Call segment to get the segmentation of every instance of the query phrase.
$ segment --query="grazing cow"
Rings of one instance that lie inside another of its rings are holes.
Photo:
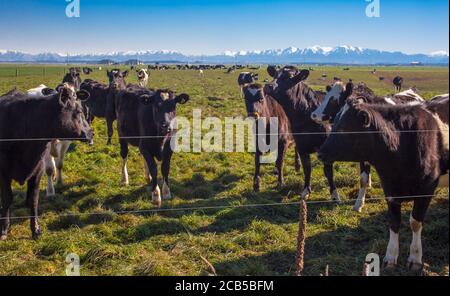
[[[74,86],[76,90],[78,90],[80,89],[81,83],[80,72],[75,68],[71,68],[69,72],[64,77],[62,82],[65,83],[70,83]]]
[[[425,102],[415,91],[411,89],[390,97],[379,97],[375,96],[374,92],[363,83],[354,86],[352,82],[347,83],[346,85],[341,81],[336,81],[333,85],[327,87],[327,93],[319,106],[311,115],[312,120],[320,123],[325,121],[334,122],[334,120],[340,111],[345,107],[346,101],[349,97],[364,98],[365,102],[373,104],[389,104],[393,105],[400,104],[421,104]],[[367,189],[371,187],[371,176],[370,172],[371,168],[367,162],[362,162],[360,165],[360,188],[356,202],[353,210],[360,213],[365,203],[365,197]]]
[[[269,122],[270,118],[278,118],[278,145],[276,165],[276,171],[278,174],[278,189],[285,185],[283,170],[285,156],[289,147],[294,141],[291,132],[288,119],[282,107],[271,96],[264,93],[264,89],[262,85],[253,83],[247,83],[241,86],[243,90],[247,112],[248,116],[258,120],[263,117],[266,121],[266,129],[263,133],[258,130],[258,125],[256,125],[256,135],[263,134],[270,135],[270,129]],[[259,148],[258,141],[256,140],[255,166],[254,183],[254,191],[259,192],[261,183],[260,172],[260,159],[262,155]],[[300,161],[298,153],[296,153],[295,162],[296,171],[300,171]]]
[[[403,82],[403,78],[399,76],[397,76],[393,79],[393,83],[395,87],[395,89],[398,93],[399,92],[401,91]]]
[[[189,95],[183,94],[176,96],[171,90],[160,90],[154,91],[134,86],[130,86],[125,90],[120,91],[117,95],[116,102],[117,124],[120,141],[121,156],[123,161],[122,166],[122,183],[127,186],[129,182],[127,168],[128,144],[138,147],[144,158],[145,176],[146,181],[152,186],[152,202],[159,207],[161,206],[161,192],[157,182],[157,165],[156,160],[162,161],[161,168],[163,178],[162,199],[171,199],[168,179],[170,167],[170,163],[173,152],[170,143],[172,138],[176,132],[172,127],[173,120],[176,116],[176,108],[178,104],[185,104],[189,99]]]
[[[399,105],[374,105],[362,103],[358,100],[349,100],[332,130],[339,134],[332,134],[321,148],[318,156],[325,161],[346,161],[353,162],[368,161],[378,172],[388,205],[390,232],[390,238],[384,261],[387,267],[394,267],[397,263],[399,252],[399,232],[401,221],[401,202],[410,201],[414,202],[410,220],[410,224],[413,234],[408,261],[408,267],[414,270],[421,269],[423,265],[422,256],[421,231],[426,212],[438,185],[448,186],[449,156],[448,105],[448,98],[444,101],[437,101],[422,105],[409,106]],[[442,112],[435,112],[432,108],[442,108]],[[444,112],[447,117],[440,117]]]
[[[93,71],[93,69],[88,67],[83,67],[82,72],[83,70],[83,74],[88,75],[90,75]]]
[[[289,120],[296,146],[302,162],[305,179],[304,189],[302,193],[302,198],[305,198],[311,194],[311,154],[317,152],[327,137],[327,134],[331,129],[330,125],[315,122],[311,118],[311,113],[317,108],[321,101],[322,94],[316,93],[303,82],[309,75],[309,70],[304,70],[300,71],[293,67],[285,67],[279,71],[274,66],[269,66],[267,70],[270,76],[274,78],[272,84],[266,85],[265,92],[274,98],[283,108]],[[324,172],[328,182],[332,199],[338,201],[340,200],[334,181],[333,174],[333,163],[324,163]]]
[[[107,69],[107,75],[109,80],[109,84],[108,86],[89,79],[85,80],[81,85],[81,89],[88,91],[92,96],[84,103],[88,110],[88,118],[90,125],[95,118],[95,117],[106,118],[108,133],[108,139],[107,144],[110,145],[113,133],[113,123],[116,118],[115,107],[114,103],[116,94],[118,91],[126,88],[126,78],[128,74],[128,71],[122,71],[118,69],[116,69],[109,71]]]
[[[385,79],[385,77],[379,77],[379,81],[384,81]]]
[[[44,97],[37,98],[25,96],[4,97],[0,99],[0,150],[0,180],[2,207],[0,221],[0,240],[6,240],[10,223],[10,209],[13,199],[13,195],[11,187],[12,181],[16,181],[20,184],[27,184],[26,201],[31,210],[30,219],[30,225],[33,239],[37,239],[42,232],[38,221],[39,183],[44,170],[43,157],[46,152],[48,143],[53,139],[62,138],[91,139],[93,134],[84,117],[79,100],[87,99],[89,95],[86,91],[73,92],[73,88],[63,85],[58,93]]]
[[[143,88],[145,88],[147,86],[149,78],[149,74],[148,74],[146,69],[139,69],[141,70],[136,70],[138,79],[138,85]]]

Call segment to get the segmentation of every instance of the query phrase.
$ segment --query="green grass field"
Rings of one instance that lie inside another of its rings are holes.
[[[287,185],[279,193],[276,189],[276,177],[273,173],[274,165],[264,165],[262,171],[262,191],[257,194],[253,193],[253,155],[246,153],[219,153],[175,154],[172,160],[171,179],[172,200],[163,202],[163,209],[218,207],[213,209],[117,214],[126,211],[142,211],[154,209],[143,175],[143,162],[136,148],[130,149],[129,167],[130,185],[124,188],[120,183],[121,162],[116,131],[113,146],[106,146],[106,128],[104,120],[96,120],[94,126],[96,134],[95,145],[90,147],[82,143],[75,143],[66,158],[64,174],[66,184],[54,198],[45,197],[45,177],[41,185],[41,221],[44,232],[40,241],[31,241],[28,219],[13,220],[9,240],[0,243],[0,275],[65,275],[65,255],[74,252],[81,257],[81,275],[205,275],[213,273],[203,257],[213,265],[218,275],[293,275],[294,269],[298,216],[298,205],[289,204],[298,201],[303,182],[303,175],[294,171],[293,148],[290,149],[285,170]],[[361,214],[351,211],[359,186],[359,164],[336,163],[335,168],[336,182],[344,202],[341,206],[329,203],[309,205],[305,263],[305,275],[320,275],[329,264],[330,275],[361,275],[366,254],[377,253],[383,258],[389,235],[387,223],[386,206],[377,176],[373,177],[373,188],[369,190],[366,207]],[[178,115],[192,117],[192,108],[201,108],[203,116],[244,116],[245,108],[236,83],[238,73],[226,74],[222,71],[205,71],[204,77],[200,77],[197,71],[152,71],[149,86],[155,88],[168,88],[191,95],[191,102],[178,108]],[[405,87],[416,86],[426,99],[449,91],[448,68],[377,67],[378,75],[372,75],[370,67],[351,67],[350,71],[343,71],[341,67],[315,67],[308,82],[314,89],[322,89],[335,76],[345,79],[352,78],[355,82],[364,81],[381,96],[393,92],[392,78],[398,74],[405,78]],[[423,232],[424,260],[428,264],[425,275],[449,275],[449,211],[448,190],[439,190],[428,213]],[[45,66],[45,77],[43,66],[0,65],[0,93],[4,93],[16,86],[22,91],[43,83],[53,88],[61,82],[64,69],[58,66]],[[411,237],[408,220],[411,206],[405,203],[403,214],[399,266],[394,270],[382,270],[382,275],[415,275],[405,268]],[[328,190],[320,161],[313,157],[312,200],[330,200]],[[25,188],[16,185],[12,216],[26,216],[30,213],[24,206]],[[88,77],[106,82],[105,71],[97,71]],[[274,203],[278,206],[240,207],[247,205]],[[269,77],[262,68],[260,75],[261,81]],[[127,82],[137,83],[133,71]],[[387,77],[383,83],[379,81],[378,76]],[[325,81],[321,77],[323,72],[329,76]]]

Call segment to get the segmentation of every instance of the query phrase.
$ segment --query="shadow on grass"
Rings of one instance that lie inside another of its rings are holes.
[[[308,237],[305,243],[305,275],[316,276],[323,274],[327,265],[329,266],[329,274],[339,276],[350,275],[357,276],[362,275],[363,266],[367,254],[372,253],[379,254],[382,261],[388,241],[388,230],[386,214],[380,213],[366,218],[360,219],[357,227],[338,227],[329,231],[319,233]],[[426,219],[422,240],[424,248],[424,260],[427,265],[424,275],[445,275],[448,271],[449,257],[448,240],[449,236],[448,215],[448,201],[435,203],[431,208]],[[219,275],[238,275],[242,276],[251,275],[292,275],[295,269],[296,244],[293,240],[293,249],[284,249],[271,251],[262,255],[250,256],[244,256],[228,261],[213,263]],[[403,221],[400,236],[400,253],[398,266],[392,270],[381,268],[381,276],[400,275],[406,276],[417,275],[419,273],[407,270],[406,265],[412,235],[408,223],[409,213],[403,212]],[[314,221],[309,221],[309,227],[313,228]],[[309,216],[313,217],[313,213],[309,212]]]

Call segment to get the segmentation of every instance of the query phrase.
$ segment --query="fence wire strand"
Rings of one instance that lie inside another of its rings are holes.
[[[121,215],[132,214],[151,214],[167,212],[184,212],[210,210],[236,209],[243,208],[273,207],[302,205],[302,201],[296,201],[294,202],[285,202],[287,203],[280,202],[276,203],[254,204],[232,205],[213,206],[191,207],[169,208],[159,208],[143,210],[130,210],[118,211],[106,210],[105,212],[83,213],[67,213],[57,214],[56,217],[69,217],[92,216],[99,216],[107,214]],[[439,197],[439,195],[410,195],[412,196],[389,197],[373,197],[366,199],[366,202],[373,202],[387,200],[407,200],[421,198],[428,198]],[[356,202],[354,200],[347,200],[338,202],[334,200],[312,200],[306,202],[307,205],[334,204],[341,206]],[[43,216],[33,216],[12,216],[8,219],[14,220],[18,220],[35,218],[39,218]],[[4,220],[8,218],[0,216],[0,220]],[[445,199],[449,199],[449,196],[440,196]]]

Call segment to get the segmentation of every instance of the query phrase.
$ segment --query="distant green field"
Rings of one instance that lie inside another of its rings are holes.
[[[163,202],[163,209],[218,207],[214,209],[117,214],[124,211],[143,211],[153,209],[149,190],[145,185],[142,160],[136,148],[130,149],[129,166],[130,186],[124,188],[120,183],[121,162],[116,131],[113,146],[106,146],[106,127],[103,120],[95,120],[94,127],[96,134],[95,145],[91,147],[81,143],[75,143],[66,158],[64,174],[66,185],[56,197],[45,198],[46,177],[42,180],[41,201],[42,225],[45,232],[39,241],[31,241],[28,219],[13,220],[9,240],[0,243],[0,275],[65,275],[65,255],[75,253],[81,257],[81,275],[206,275],[212,272],[202,257],[207,259],[214,267],[218,275],[293,275],[294,269],[299,206],[288,204],[299,200],[304,174],[294,172],[293,148],[290,149],[285,170],[287,185],[279,193],[276,189],[276,177],[273,173],[273,165],[262,166],[262,191],[256,194],[252,192],[254,157],[248,153],[207,153],[175,154],[172,160],[171,179],[172,200]],[[351,211],[359,186],[359,164],[336,163],[335,168],[335,179],[344,202],[341,206],[327,203],[309,205],[305,265],[305,275],[320,275],[329,264],[330,275],[360,275],[367,253],[376,253],[383,257],[389,237],[385,202],[377,199],[383,196],[377,175],[373,179],[373,188],[368,191],[368,203],[360,215]],[[223,71],[206,71],[203,78],[195,71],[152,71],[149,86],[153,88],[168,88],[191,95],[191,102],[179,107],[179,115],[191,117],[193,108],[201,108],[203,116],[244,116],[245,109],[237,83],[238,72],[226,75]],[[374,67],[350,67],[350,71],[343,71],[341,67],[314,67],[308,82],[314,89],[322,89],[336,77],[366,82],[379,95],[394,93],[392,78],[397,75],[405,77],[405,87],[416,86],[426,99],[449,91],[448,68],[420,67],[377,67],[377,75],[370,74]],[[428,213],[423,233],[424,259],[428,266],[425,275],[449,275],[449,211],[448,190],[439,190]],[[0,93],[4,93],[16,86],[22,91],[43,83],[52,88],[60,83],[67,66],[37,65],[0,65]],[[408,220],[411,206],[404,204],[399,265],[395,270],[382,270],[383,275],[412,275],[405,268],[411,237]],[[320,161],[313,157],[312,200],[330,200],[328,189]],[[16,184],[13,216],[25,216],[29,214],[25,206],[25,188]],[[88,77],[106,83],[105,66],[102,71],[96,71]],[[243,207],[238,206],[281,203],[277,206]],[[137,83],[136,74],[132,71],[128,82]],[[269,79],[268,75],[260,69],[260,80]],[[385,77],[385,81],[379,81],[379,76]]]

